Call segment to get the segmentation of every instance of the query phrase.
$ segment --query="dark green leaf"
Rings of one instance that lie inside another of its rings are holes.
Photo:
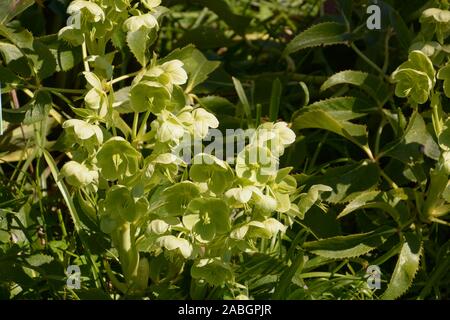
[[[52,107],[52,101],[51,97],[49,93],[44,91],[38,91],[35,95],[34,99],[30,103],[29,107],[30,109],[25,113],[25,117],[23,121],[24,124],[31,124],[37,122],[42,121],[46,119]]]
[[[395,268],[388,286],[381,299],[389,300],[396,299],[405,293],[411,285],[419,267],[420,258],[422,249],[422,242],[417,234],[407,233],[405,236],[403,245]]]
[[[313,253],[323,257],[337,259],[355,257],[368,253],[385,242],[388,237],[395,233],[396,229],[388,227],[382,227],[371,232],[359,234],[354,234],[346,236],[339,236],[321,240],[304,243],[303,247]]]
[[[344,44],[350,37],[346,30],[346,26],[342,24],[334,22],[326,22],[317,24],[299,34],[289,43],[284,52],[284,56],[306,48],[339,44]]]

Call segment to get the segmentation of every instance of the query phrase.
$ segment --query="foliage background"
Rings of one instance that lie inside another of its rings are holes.
[[[448,222],[444,216],[439,223],[420,216],[422,205],[430,196],[431,170],[441,158],[429,102],[418,106],[394,95],[395,86],[390,76],[408,57],[410,45],[425,40],[419,20],[426,7],[448,8],[446,1],[379,1],[383,10],[382,30],[369,31],[365,27],[367,1],[319,1],[311,0],[247,1],[167,0],[162,4],[170,9],[152,49],[162,58],[173,50],[192,43],[210,60],[219,61],[221,66],[194,92],[198,96],[219,96],[228,99],[226,105],[208,106],[219,120],[221,128],[237,128],[241,126],[246,101],[239,96],[234,78],[239,79],[246,94],[253,117],[263,121],[279,119],[291,123],[298,139],[282,158],[282,166],[292,166],[301,193],[306,194],[311,204],[287,231],[284,239],[276,239],[278,250],[266,243],[259,243],[260,253],[251,256],[242,255],[234,267],[236,282],[243,286],[235,292],[226,287],[193,288],[188,265],[180,272],[175,262],[171,261],[166,282],[150,283],[150,297],[156,299],[223,299],[247,296],[257,299],[376,299],[381,297],[391,279],[396,280],[400,289],[391,297],[407,299],[448,299],[450,248]],[[68,0],[48,0],[34,3],[16,16],[13,22],[29,30],[40,44],[58,52],[60,61],[48,56],[47,51],[33,48],[44,65],[39,71],[47,76],[40,84],[22,80],[18,86],[11,85],[18,75],[25,79],[20,66],[8,65],[4,55],[0,66],[4,120],[10,124],[0,138],[0,295],[2,299],[81,299],[117,297],[117,291],[108,280],[98,287],[97,278],[108,279],[101,258],[105,255],[103,235],[93,234],[89,240],[91,252],[85,251],[41,149],[49,150],[59,167],[67,160],[61,138],[60,120],[76,116],[69,106],[80,106],[84,100],[77,90],[84,90],[82,54],[57,38],[56,34],[66,24]],[[363,144],[316,124],[305,123],[312,105],[317,102],[316,107],[332,114],[333,103],[342,104],[353,113],[347,120],[365,126],[366,138]],[[351,26],[351,33],[334,39],[339,45],[318,41],[299,50],[291,48],[294,38],[306,29],[323,21]],[[363,252],[342,253],[366,241],[368,235],[358,236],[386,226],[395,228],[397,234]],[[344,70],[358,70],[372,75],[375,81],[366,85],[354,86],[348,80],[322,87],[329,77]],[[56,112],[31,104],[26,90],[35,91],[39,86],[66,89],[52,94],[51,108]],[[113,73],[118,76],[139,70],[140,66],[128,49],[124,48],[118,56]],[[66,289],[64,272],[69,264],[82,265],[83,289],[76,291]],[[382,290],[371,290],[366,287],[365,270],[371,264],[379,264],[382,271]],[[406,245],[415,241],[419,243],[411,255],[403,275],[396,274],[399,256]],[[432,57],[435,68],[441,68],[449,58],[445,44],[441,42],[443,58]],[[442,95],[440,113],[444,125],[449,107],[448,98]],[[380,89],[373,94],[381,99],[377,105],[366,101],[374,82]],[[353,204],[356,215],[347,205],[361,194],[374,196]],[[318,185],[332,186],[332,194],[311,191]],[[414,259],[420,255],[420,266],[408,265],[410,259]],[[90,271],[89,259],[96,260],[97,272]],[[399,214],[398,221],[390,215],[387,205]],[[320,243],[315,241],[334,237],[334,242]],[[352,236],[341,243],[335,238]],[[113,265],[114,272],[120,273],[120,265]],[[325,100],[349,97],[356,100]],[[409,234],[414,234],[418,239],[408,241]],[[317,254],[321,249],[331,253]]]

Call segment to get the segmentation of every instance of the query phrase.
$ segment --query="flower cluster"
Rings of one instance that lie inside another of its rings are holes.
[[[183,56],[159,59],[155,56],[150,60],[133,52],[143,66],[142,70],[134,74],[132,84],[116,91],[106,64],[101,64],[98,57],[89,56],[86,63],[95,65],[95,70],[83,72],[87,85],[87,93],[84,98],[84,107],[74,110],[82,119],[67,120],[63,125],[70,148],[71,160],[62,167],[61,174],[74,189],[83,203],[97,212],[100,229],[111,237],[113,247],[117,250],[125,278],[125,284],[116,284],[121,288],[133,291],[145,290],[148,279],[148,260],[141,255],[145,253],[157,256],[163,252],[171,256],[194,260],[193,273],[195,277],[208,280],[212,269],[221,272],[212,280],[215,285],[233,280],[228,257],[236,250],[256,251],[255,238],[272,238],[284,232],[298,211],[292,197],[296,190],[296,181],[289,173],[291,168],[279,169],[279,158],[288,146],[295,141],[295,135],[286,123],[265,123],[255,130],[248,143],[236,156],[234,167],[211,154],[196,153],[188,164],[174,154],[183,136],[188,135],[196,139],[204,139],[212,128],[218,128],[219,122],[213,114],[193,102],[192,96],[182,87],[189,81]],[[60,32],[60,37],[76,44],[77,34],[83,31],[83,24],[95,24],[100,27],[106,16],[120,14],[129,42],[138,31],[149,36],[151,31],[158,28],[159,1],[141,1],[150,12],[127,17],[127,5],[106,12],[105,1],[77,1],[71,3],[68,12],[72,15],[68,26]],[[129,128],[123,118],[131,115],[134,120]],[[82,27],[71,24],[76,17],[81,18]],[[138,9],[129,9],[134,13]]]

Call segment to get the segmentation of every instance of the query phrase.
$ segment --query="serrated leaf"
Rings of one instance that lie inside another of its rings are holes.
[[[44,264],[47,264],[53,261],[54,259],[53,257],[48,255],[42,254],[35,254],[25,259],[31,265],[35,267],[38,267]]]
[[[40,79],[44,79],[52,75],[56,70],[56,61],[54,56],[51,52],[48,47],[43,44],[39,41],[35,40],[33,43],[33,48],[34,52],[26,56],[31,60],[33,67],[37,74]]]
[[[208,26],[202,26],[195,28],[186,30],[178,41],[178,46],[184,46],[190,44],[194,44],[198,48],[202,50],[212,49],[224,47],[229,47],[233,46],[234,42],[226,36],[224,32],[219,29]]]
[[[50,51],[53,55],[56,62],[56,71],[58,72],[63,71],[67,71],[71,69],[76,65],[82,61],[82,54],[80,49],[66,44],[63,40],[55,40],[56,34],[55,37],[51,37],[47,40],[42,38],[41,42],[47,46]]]
[[[235,107],[230,101],[225,98],[218,96],[207,96],[199,98],[199,102],[202,107],[215,114],[225,114],[234,115],[235,111]]]
[[[334,86],[341,84],[349,84],[354,85],[359,87],[374,99],[380,104],[388,97],[388,88],[384,82],[377,77],[373,75],[363,72],[359,71],[347,70],[335,74],[329,78],[327,80],[321,87],[321,91],[324,91]]]
[[[350,37],[346,29],[346,25],[334,22],[325,22],[323,23],[317,24],[299,34],[289,43],[284,51],[284,56],[306,48],[312,47],[323,46],[346,43],[346,42]]]
[[[403,245],[395,268],[390,281],[388,287],[382,296],[382,299],[387,300],[392,300],[398,298],[406,292],[411,285],[419,267],[420,257],[422,249],[422,242],[418,236],[412,233],[407,233],[405,236]]]
[[[310,188],[307,193],[301,194],[299,198],[298,206],[299,210],[299,217],[303,220],[306,213],[317,201],[319,197],[322,192],[330,192],[333,190],[330,186],[322,185],[318,184],[320,185],[315,185]]]
[[[354,97],[338,97],[319,101],[312,104],[299,110],[294,116],[298,116],[305,112],[310,111],[320,110],[325,112],[332,116],[336,120],[340,120],[347,121],[357,119],[362,117],[371,112],[376,112],[379,110],[376,104],[370,100]]]
[[[321,194],[322,200],[332,203],[337,203],[349,201],[360,192],[369,190],[378,184],[380,174],[379,169],[376,164],[370,163],[362,162],[358,164],[353,164],[335,168],[328,169],[324,175],[310,178],[306,181],[306,187],[318,184],[328,185],[334,190],[330,192],[325,192]],[[364,180],[360,178],[364,176]]]
[[[338,259],[354,257],[360,256],[369,252],[376,248],[385,242],[389,236],[395,233],[396,229],[386,226],[367,233],[355,234],[347,236],[340,236],[309,242],[305,242],[302,246],[306,249],[317,255],[328,258]]]
[[[339,219],[351,213],[361,209],[376,208],[388,213],[393,216],[396,221],[399,221],[400,215],[395,208],[391,205],[386,197],[385,193],[378,191],[367,191],[362,193],[351,201],[338,216],[338,220]]]
[[[32,50],[33,48],[33,36],[29,31],[25,30],[18,31],[14,29],[9,28],[1,24],[0,25],[0,35],[1,35],[8,39],[8,40],[19,48],[24,49],[28,49]]]
[[[8,64],[23,57],[23,55],[21,51],[14,45],[9,43],[4,42],[0,42],[0,53],[2,53],[5,63]]]
[[[337,134],[345,138],[362,147],[367,145],[368,139],[368,134],[365,125],[360,125],[352,123],[347,120],[352,120],[364,116],[366,112],[373,110],[371,105],[358,98],[348,97],[342,97],[318,102],[302,109],[297,113],[293,121],[293,129],[305,129],[312,128],[328,130]]]
[[[147,65],[148,61],[147,55],[149,46],[153,43],[157,36],[157,32],[155,28],[150,29],[143,26],[135,31],[130,31],[127,33],[126,40],[129,47],[131,51],[141,65],[144,67]]]
[[[432,136],[428,131],[425,122],[422,117],[417,111],[412,116],[401,141],[393,144],[395,145],[386,146],[387,151],[386,155],[397,159],[407,164],[408,164],[413,160],[420,160],[422,157],[422,153],[421,148],[423,148],[423,153],[431,159],[438,160],[440,155],[439,145],[434,140]]]
[[[34,99],[30,102],[30,109],[25,113],[25,117],[23,121],[24,124],[31,124],[37,122],[42,121],[46,119],[52,107],[52,101],[51,97],[49,93],[44,91],[38,91],[35,95]]]

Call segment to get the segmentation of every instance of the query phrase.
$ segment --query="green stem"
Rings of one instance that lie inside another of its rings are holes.
[[[382,75],[385,76],[385,74],[381,68],[377,65],[369,58],[362,52],[358,49],[354,43],[351,43],[351,47],[360,58],[361,58],[369,65],[377,71]]]
[[[432,120],[435,131],[437,137],[439,137],[442,131],[442,123],[441,118],[439,112],[440,103],[440,99],[439,94],[434,93],[436,94],[433,94],[431,99],[432,113]]]
[[[379,170],[380,168],[380,173],[382,177],[386,180],[393,189],[397,189],[399,188],[397,184],[388,176],[387,175],[380,167]]]
[[[375,147],[375,154],[378,155],[380,147],[380,141],[383,130],[384,127],[386,123],[386,120],[383,116],[383,118],[378,129],[376,134]]]
[[[104,266],[107,273],[114,287],[115,287],[120,290],[123,294],[126,294],[128,290],[126,285],[118,280],[112,271],[109,264],[105,259],[104,261]]]
[[[87,52],[86,39],[83,40],[82,47],[82,53],[84,68],[86,72],[90,72],[89,62],[87,60],[87,56],[88,56]],[[86,35],[83,37],[86,38]]]
[[[151,113],[150,111],[147,111],[144,116],[137,134],[137,138],[139,138],[144,135],[144,133],[146,126],[147,121]]]
[[[68,236],[66,229],[62,215],[62,213],[60,209],[58,209],[57,212],[58,220],[60,225],[63,238],[67,238],[67,234]]]
[[[109,84],[112,85],[127,79],[134,77],[140,73],[142,71],[138,71],[129,74],[123,75],[110,81]]]
[[[385,46],[385,50],[384,54],[385,58],[382,70],[385,75],[389,66],[389,57],[390,59],[389,52],[389,42],[391,35],[391,28],[388,28],[387,33],[386,31]]]
[[[139,113],[137,112],[135,112],[134,115],[132,129],[132,139],[135,140],[137,136],[137,130],[139,118]]]
[[[29,85],[28,88],[38,90],[46,91],[50,91],[54,93],[60,93],[79,94],[84,94],[86,90],[82,89],[68,89],[64,88],[46,87],[40,87],[32,85]],[[27,89],[23,89],[24,91]]]

